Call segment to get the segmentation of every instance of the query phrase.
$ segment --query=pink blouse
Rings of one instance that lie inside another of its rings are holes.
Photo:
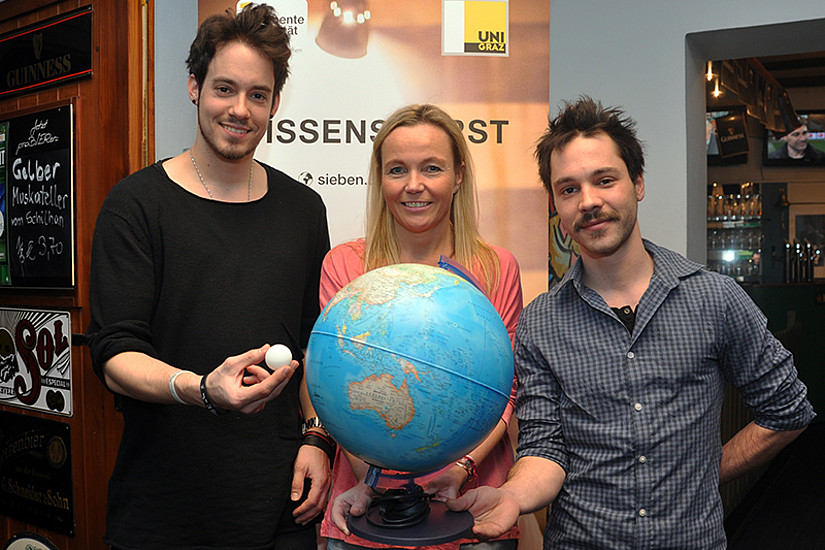
[[[320,286],[320,302],[322,309],[337,292],[351,281],[364,273],[363,262],[365,243],[363,239],[358,239],[337,246],[328,252],[323,262]],[[490,299],[504,322],[512,343],[523,304],[519,267],[515,257],[505,249],[493,246],[500,263],[500,274],[498,288]],[[341,494],[359,483],[346,457],[339,446],[336,452],[332,475],[333,485],[329,501],[321,527],[321,536],[342,540],[351,544],[373,548],[404,548],[398,545],[391,546],[366,540],[354,535],[348,537],[335,526],[330,518],[333,501]],[[499,486],[505,481],[507,473],[514,462],[513,450],[509,436],[505,433],[487,457],[477,465],[479,479],[477,485]],[[515,378],[509,401],[501,419],[508,425],[514,410],[516,390]],[[449,543],[426,547],[435,550],[457,550],[459,545],[478,541],[474,539],[461,539]],[[518,538],[518,528],[514,527],[497,540]],[[473,272],[474,276],[480,279],[482,274]]]

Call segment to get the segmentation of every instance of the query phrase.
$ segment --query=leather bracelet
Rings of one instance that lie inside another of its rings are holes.
[[[313,433],[307,433],[303,438],[301,445],[306,445],[316,447],[325,452],[329,458],[330,463],[332,463],[335,453],[335,444],[321,435]]]
[[[302,437],[306,437],[311,435],[322,439],[328,443],[329,445],[334,446],[335,442],[325,430],[321,432],[317,431],[309,431],[304,433]]]
[[[206,409],[211,413],[217,416],[228,412],[217,407],[211,400],[207,392],[206,385],[206,380],[208,374],[202,377],[200,383],[200,391],[202,400],[205,405]]]

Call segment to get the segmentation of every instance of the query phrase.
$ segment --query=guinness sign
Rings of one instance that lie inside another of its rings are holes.
[[[738,112],[722,117],[716,119],[720,156],[725,158],[737,155],[747,154],[749,150],[746,122],[744,112]]]
[[[42,88],[58,86],[70,80],[92,76],[92,9],[90,5],[59,16],[0,36],[0,99],[37,90]]]

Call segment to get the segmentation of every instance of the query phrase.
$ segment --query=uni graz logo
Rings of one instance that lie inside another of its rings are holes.
[[[313,184],[314,178],[311,173],[307,171],[304,171],[299,174],[299,178],[297,179],[308,186]]]

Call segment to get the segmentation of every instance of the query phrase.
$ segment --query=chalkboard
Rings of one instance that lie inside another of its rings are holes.
[[[6,155],[6,201],[7,259],[11,286],[59,288],[74,286],[73,127],[72,104],[13,118],[8,121]]]

